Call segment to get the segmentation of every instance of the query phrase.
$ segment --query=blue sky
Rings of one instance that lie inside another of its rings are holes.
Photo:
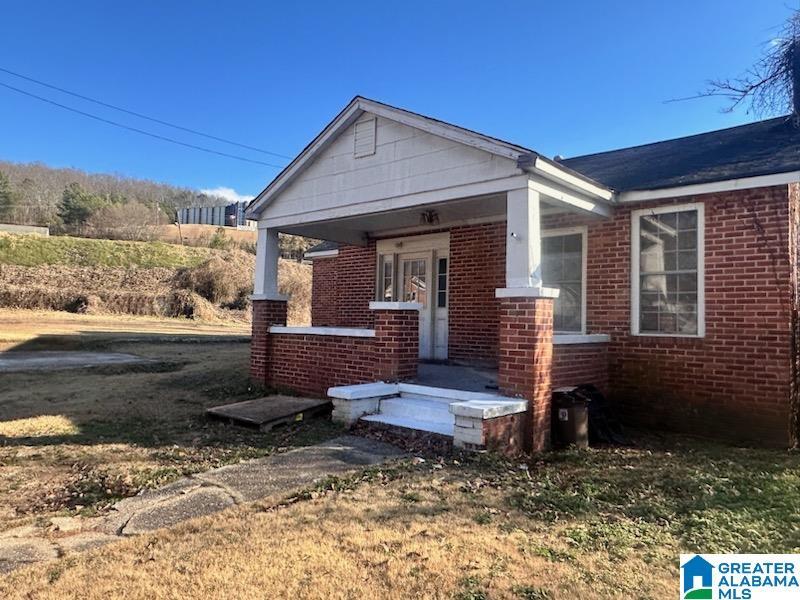
[[[205,1],[65,2],[6,2],[0,22],[0,67],[166,120],[293,157],[357,93],[529,146],[547,155],[571,156],[730,126],[756,119],[744,111],[722,114],[723,100],[709,99],[664,104],[667,99],[694,94],[711,77],[734,77],[755,61],[799,0],[721,0],[524,2],[520,1],[282,2]],[[257,194],[278,170],[204,154],[101,124],[0,88],[0,158],[148,178],[195,188],[229,187],[245,195]],[[0,73],[0,81],[78,108],[152,132],[278,164],[287,161],[237,149],[116,113]]]

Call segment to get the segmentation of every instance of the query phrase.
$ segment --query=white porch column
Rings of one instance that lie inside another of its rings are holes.
[[[278,231],[274,229],[259,228],[258,232],[254,288],[254,299],[286,300],[284,296],[280,295],[278,289],[278,260],[280,256]]]
[[[526,188],[507,191],[507,229],[506,252],[506,288],[542,288],[541,255],[540,195],[538,191]]]

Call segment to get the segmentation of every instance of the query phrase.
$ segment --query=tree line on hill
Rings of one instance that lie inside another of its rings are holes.
[[[187,188],[111,174],[92,174],[73,168],[52,168],[40,163],[14,163],[0,160],[0,223],[35,225],[49,225],[54,232],[84,234],[88,229],[102,236],[102,232],[110,228],[128,228],[131,239],[138,239],[136,230],[174,222],[176,210],[183,207],[225,205],[229,200]]]

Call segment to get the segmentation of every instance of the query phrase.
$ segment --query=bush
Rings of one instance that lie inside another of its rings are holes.
[[[93,212],[86,222],[86,231],[92,237],[111,239],[135,241],[149,241],[155,238],[158,218],[157,213],[158,209],[151,209],[139,203],[129,202],[130,203],[104,206]]]
[[[177,282],[179,287],[192,291],[214,304],[232,304],[252,293],[251,270],[243,268],[233,260],[226,260],[219,256],[215,256],[196,267],[180,270],[177,275]]]

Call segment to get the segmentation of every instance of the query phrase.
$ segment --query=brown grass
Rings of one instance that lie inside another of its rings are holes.
[[[210,321],[244,321],[249,319],[249,297],[252,292],[254,256],[240,251],[224,251],[196,266],[178,269],[129,267],[85,267],[54,264],[29,267],[0,264],[0,307],[26,309],[51,310],[95,314],[124,314],[166,317],[182,317]],[[310,324],[311,280],[311,266],[282,259],[279,269],[279,285],[282,292],[290,297],[288,309],[289,323],[296,325]]]
[[[509,510],[496,490],[477,496],[466,492],[458,465],[451,464],[436,472],[425,466],[403,474],[399,479],[379,478],[354,488],[279,508],[265,501],[101,549],[54,565],[43,565],[10,575],[0,589],[12,597],[63,598],[112,598],[123,588],[127,598],[167,599],[177,596],[197,598],[463,598],[607,598],[662,597],[674,594],[678,578],[672,554],[678,549],[664,546],[658,562],[636,553],[610,561],[608,554],[577,551],[564,542],[565,525],[543,526],[518,512]]]
[[[264,395],[265,390],[250,385],[248,374],[249,346],[241,328],[203,326],[185,322],[128,317],[116,319],[39,312],[34,320],[24,311],[0,311],[0,334],[16,338],[15,349],[92,350],[128,352],[155,360],[149,364],[60,371],[0,374],[0,530],[37,522],[60,513],[81,514],[103,510],[116,496],[136,493],[141,488],[160,484],[185,474],[264,454],[337,431],[324,422],[321,429],[286,429],[267,435],[206,420],[204,412],[206,407]],[[54,337],[36,337],[45,332]]]

